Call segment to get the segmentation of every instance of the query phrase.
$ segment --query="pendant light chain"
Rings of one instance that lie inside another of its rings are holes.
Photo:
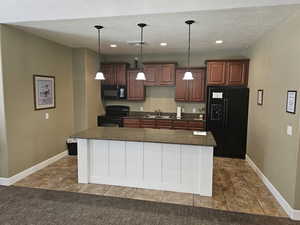
[[[189,25],[188,40],[188,44],[189,42],[188,47],[188,68],[190,71],[191,66],[190,65],[190,54],[191,40],[191,24],[187,24]]]
[[[101,62],[100,55],[101,57],[100,53],[101,49],[100,45],[101,47],[100,36],[100,29],[98,29],[98,53],[99,67],[99,71],[101,71]]]
[[[141,39],[140,46],[140,59],[141,57],[140,64],[141,62],[140,66],[140,70],[143,71],[143,25],[141,28],[141,37],[140,41]]]

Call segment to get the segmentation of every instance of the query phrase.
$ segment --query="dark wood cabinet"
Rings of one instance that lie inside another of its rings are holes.
[[[195,102],[204,102],[205,100],[205,70],[204,68],[200,68],[198,69],[192,69],[191,71],[193,74],[194,80],[187,81],[182,79],[186,70],[187,69],[177,69],[176,72],[176,84],[175,99],[176,101]]]
[[[237,62],[233,61],[227,63],[227,69],[226,73],[227,77],[227,85],[247,85],[248,81],[248,61],[239,61]]]
[[[192,71],[194,79],[194,80],[188,82],[189,94],[189,101],[192,102],[204,102],[205,100],[205,71],[204,69],[198,70],[196,70]]]
[[[205,122],[203,121],[181,120],[161,119],[141,119],[126,117],[124,118],[123,119],[123,125],[124,127],[133,128],[147,128],[168,129],[189,130],[205,130]]]
[[[216,62],[208,62],[207,65],[207,83],[211,85],[225,85],[226,83],[226,62],[222,61],[218,61]]]
[[[243,60],[210,60],[206,61],[207,67],[207,85],[219,85],[240,86],[247,86],[248,80],[248,73],[249,61],[250,60],[247,59]]]
[[[165,120],[156,120],[156,128],[161,129],[172,129],[172,120],[167,120],[163,119]]]
[[[160,70],[159,64],[145,64],[144,67],[144,71],[146,79],[144,82],[144,85],[147,86],[153,86],[157,85],[157,80],[159,76]]]
[[[175,85],[175,65],[177,64],[171,63],[162,64],[160,63],[148,63],[150,64],[145,63],[144,66],[144,70],[146,78],[145,85],[146,86],[168,86]]]
[[[127,100],[134,100],[136,101],[145,99],[145,94],[144,81],[138,80],[136,80],[136,75],[137,77],[138,70],[128,70],[127,73]]]
[[[142,119],[140,122],[140,127],[143,128],[156,128],[156,124],[155,120],[146,119]]]
[[[188,81],[182,79],[184,75],[185,70],[178,69],[177,71],[176,69],[176,83],[175,96],[175,100],[178,101],[187,101],[188,99]]]
[[[161,73],[159,79],[159,85],[175,85],[175,64],[162,64],[161,67]]]
[[[104,63],[100,66],[102,66],[102,70],[104,74],[105,78],[105,79],[102,83],[106,85],[126,85],[126,73],[128,65],[127,63]]]
[[[133,128],[140,128],[140,120],[138,119],[127,118],[123,118],[123,125],[124,127]]]
[[[105,80],[102,81],[102,84],[109,85],[115,85],[116,83],[116,79],[114,65],[112,64],[103,64],[101,65],[103,73],[105,77]]]
[[[188,129],[191,130],[203,130],[205,129],[205,125],[203,121],[188,121]]]
[[[188,125],[188,122],[187,121],[183,121],[177,120],[178,121],[173,121],[173,129],[181,129],[186,130]]]

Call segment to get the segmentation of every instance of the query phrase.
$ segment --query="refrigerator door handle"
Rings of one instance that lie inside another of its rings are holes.
[[[227,128],[228,126],[228,115],[229,117],[228,112],[228,100],[226,97],[224,100],[224,112],[225,116],[224,121],[224,127]]]

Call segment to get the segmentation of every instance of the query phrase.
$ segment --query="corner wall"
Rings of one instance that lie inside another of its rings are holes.
[[[72,72],[72,52],[71,48],[66,47],[6,25],[2,25],[2,38],[1,42],[2,46],[3,78],[5,110],[7,131],[8,159],[8,172],[1,175],[5,177],[10,177],[34,165],[66,150],[66,138],[73,133],[73,95]],[[33,82],[33,74],[48,75],[56,76],[56,109],[34,111]],[[49,113],[49,120],[45,119],[45,112]]]
[[[6,127],[5,108],[4,102],[4,98],[3,79],[2,58],[2,26],[0,23],[0,177],[7,177],[8,175],[8,165],[7,150],[7,146]]]
[[[72,60],[73,66],[73,80],[74,90],[73,89],[74,96],[74,122],[75,132],[77,132],[90,128],[97,126],[97,116],[104,114],[104,110],[102,104],[100,85],[100,81],[96,81],[94,78],[97,71],[98,65],[97,67],[98,61],[96,53],[90,50],[81,48],[76,48],[78,49],[73,49],[73,56]]]
[[[297,166],[299,171],[299,122],[300,108],[299,108],[300,74],[299,60],[300,56],[300,47],[299,43],[300,37],[300,16],[292,16],[289,20],[284,22],[272,31],[268,33],[249,49],[247,55],[250,59],[249,83],[250,91],[248,128],[247,153],[254,162],[287,201],[293,209],[300,209],[300,196],[295,194],[300,192],[300,182],[296,187],[297,173]],[[286,106],[287,90],[298,90],[297,113],[293,114],[286,113]],[[257,89],[264,89],[264,101],[263,106],[257,106]],[[286,132],[288,124],[293,127],[293,136],[288,136]],[[298,180],[300,175],[298,174]]]

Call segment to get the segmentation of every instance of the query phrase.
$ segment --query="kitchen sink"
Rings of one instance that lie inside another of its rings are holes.
[[[150,115],[145,115],[144,118],[149,119],[171,119],[171,116],[169,115],[159,115],[161,116],[157,115],[153,115],[149,114]]]

